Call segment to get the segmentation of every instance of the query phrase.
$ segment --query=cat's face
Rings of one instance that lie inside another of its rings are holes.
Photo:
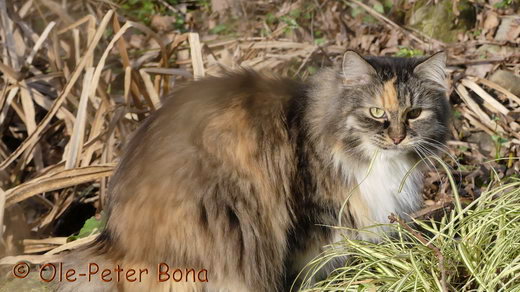
[[[437,152],[446,138],[448,131],[448,122],[450,114],[450,110],[446,95],[445,74],[445,63],[446,57],[444,53],[438,53],[429,58],[420,59],[402,58],[384,58],[376,57],[364,59],[354,52],[347,52],[344,59],[342,76],[343,88],[337,110],[338,117],[335,121],[335,128],[342,140],[342,145],[346,152],[353,154],[360,154],[366,157],[372,155],[376,149],[390,157],[395,154],[412,153],[424,156]]]

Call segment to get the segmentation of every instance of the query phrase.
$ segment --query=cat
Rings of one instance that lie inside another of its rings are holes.
[[[163,106],[147,118],[133,136],[111,179],[106,214],[106,227],[92,246],[65,256],[63,267],[86,272],[88,262],[113,270],[118,265],[127,270],[146,267],[148,279],[112,281],[99,280],[100,271],[89,280],[63,281],[57,286],[59,291],[281,291],[287,290],[295,275],[328,244],[340,240],[342,236],[375,241],[382,232],[388,232],[385,227],[363,228],[380,223],[389,223],[388,216],[393,213],[405,219],[422,205],[422,176],[420,167],[414,167],[424,153],[435,151],[447,138],[450,110],[447,98],[446,56],[444,52],[421,58],[363,57],[353,51],[346,51],[341,68],[325,68],[306,81],[271,77],[248,70],[226,74],[222,77],[208,77],[179,88],[163,101]],[[339,222],[349,230],[341,231],[326,226],[336,226]],[[177,268],[181,271],[174,277],[172,271]]]

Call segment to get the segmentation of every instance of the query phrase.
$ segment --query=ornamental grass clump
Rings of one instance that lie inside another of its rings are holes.
[[[520,291],[520,179],[512,177],[495,182],[468,206],[462,206],[453,178],[449,177],[454,194],[454,209],[445,211],[441,219],[415,220],[411,225],[394,216],[389,216],[393,223],[388,226],[396,231],[392,236],[384,235],[379,243],[356,240],[345,238],[310,263],[306,273],[302,273],[303,291],[498,291]],[[346,264],[336,270],[326,279],[313,284],[312,276],[327,263],[346,256]]]

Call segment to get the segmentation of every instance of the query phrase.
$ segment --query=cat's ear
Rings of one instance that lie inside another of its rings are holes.
[[[414,68],[414,73],[420,78],[432,81],[436,83],[445,89],[447,88],[446,71],[446,66],[447,56],[445,52],[438,52],[423,61]]]
[[[343,77],[343,83],[346,85],[361,85],[370,83],[372,76],[377,74],[374,68],[364,59],[360,55],[353,51],[347,51],[343,57],[342,69]]]

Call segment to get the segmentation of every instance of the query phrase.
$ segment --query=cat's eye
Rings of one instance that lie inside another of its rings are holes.
[[[413,109],[409,111],[408,110],[407,117],[409,119],[415,119],[419,117],[422,112],[422,109],[418,108],[414,109]]]
[[[385,115],[385,111],[383,109],[375,107],[371,107],[369,110],[371,115],[375,118],[383,118]]]

